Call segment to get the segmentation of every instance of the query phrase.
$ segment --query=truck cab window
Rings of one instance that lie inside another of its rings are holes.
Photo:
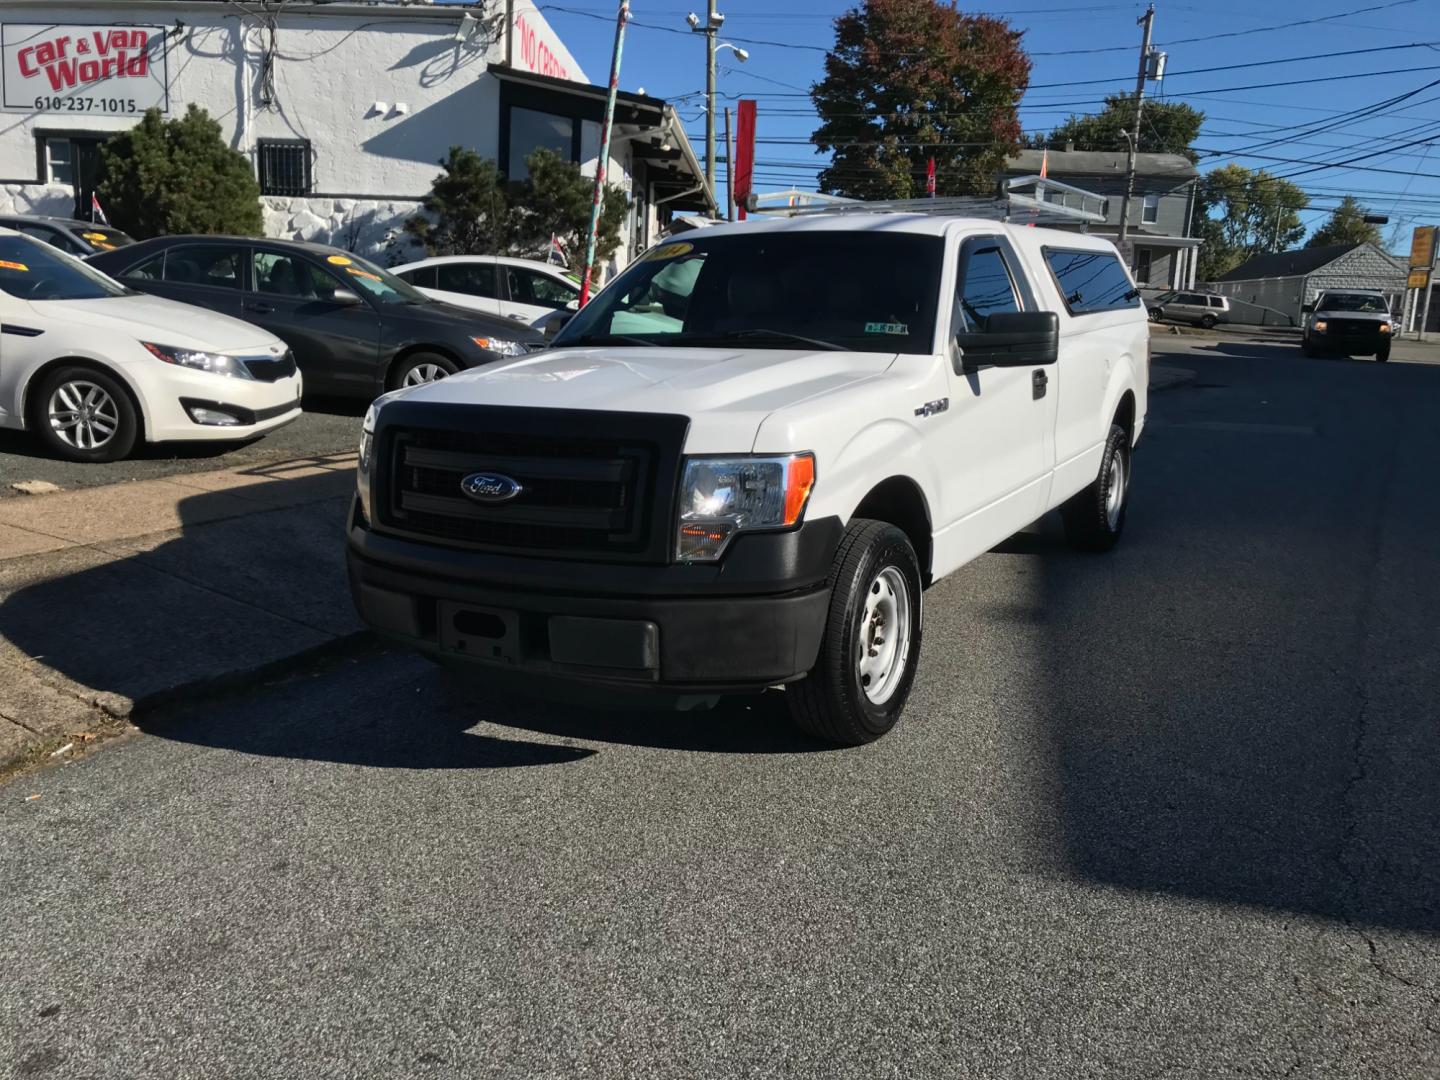
[[[972,250],[962,271],[963,277],[957,298],[956,331],[961,332],[983,332],[990,314],[1014,312],[1021,310],[1015,294],[1013,279],[1002,255],[996,246]]]

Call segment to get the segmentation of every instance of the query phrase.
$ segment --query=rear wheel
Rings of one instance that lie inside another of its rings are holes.
[[[1090,485],[1066,502],[1061,508],[1067,540],[1071,546],[1082,550],[1102,552],[1114,548],[1123,531],[1128,503],[1131,474],[1131,450],[1128,433],[1120,425],[1112,425],[1106,442],[1098,476]]]
[[[421,352],[413,354],[398,364],[391,377],[391,388],[397,388],[420,385],[442,379],[456,372],[458,368],[450,359],[437,353]]]
[[[32,392],[29,423],[42,442],[59,456],[76,462],[109,462],[125,457],[134,447],[140,428],[137,412],[126,389],[117,377],[95,368],[76,366],[58,368],[45,376]]]
[[[888,523],[856,518],[847,529],[835,557],[830,576],[831,601],[817,664],[805,679],[786,687],[786,697],[793,719],[800,728],[819,739],[841,745],[858,745],[878,739],[895,725],[908,698],[918,662],[921,639],[921,584],[918,560],[905,533]]]

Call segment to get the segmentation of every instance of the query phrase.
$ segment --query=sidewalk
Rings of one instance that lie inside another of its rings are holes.
[[[343,554],[344,519],[354,480],[354,454],[337,454],[236,469],[4,500],[0,505],[0,775],[15,762],[43,758],[70,742],[72,755],[97,736],[124,731],[131,713],[175,696],[265,672],[298,655],[346,644],[362,632],[348,600]]]

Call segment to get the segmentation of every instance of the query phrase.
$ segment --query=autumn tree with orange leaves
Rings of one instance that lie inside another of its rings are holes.
[[[1007,156],[1018,149],[1021,132],[1017,107],[1028,85],[1031,63],[1020,45],[1022,33],[997,17],[967,14],[934,0],[866,0],[836,20],[836,43],[825,59],[823,79],[812,87],[811,96],[822,123],[810,139],[819,150],[832,152],[832,162],[818,174],[822,192],[864,199],[916,198],[924,195],[927,159],[935,157],[938,196],[992,193]]]

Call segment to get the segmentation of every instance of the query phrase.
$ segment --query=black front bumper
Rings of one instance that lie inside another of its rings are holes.
[[[826,578],[843,529],[836,518],[820,519],[788,532],[742,535],[720,563],[706,566],[591,563],[482,553],[417,543],[371,531],[360,518],[357,503],[350,516],[348,563],[352,595],[362,620],[388,639],[481,670],[528,676],[537,688],[550,679],[623,689],[702,694],[754,691],[803,677],[816,661],[830,601]]]

